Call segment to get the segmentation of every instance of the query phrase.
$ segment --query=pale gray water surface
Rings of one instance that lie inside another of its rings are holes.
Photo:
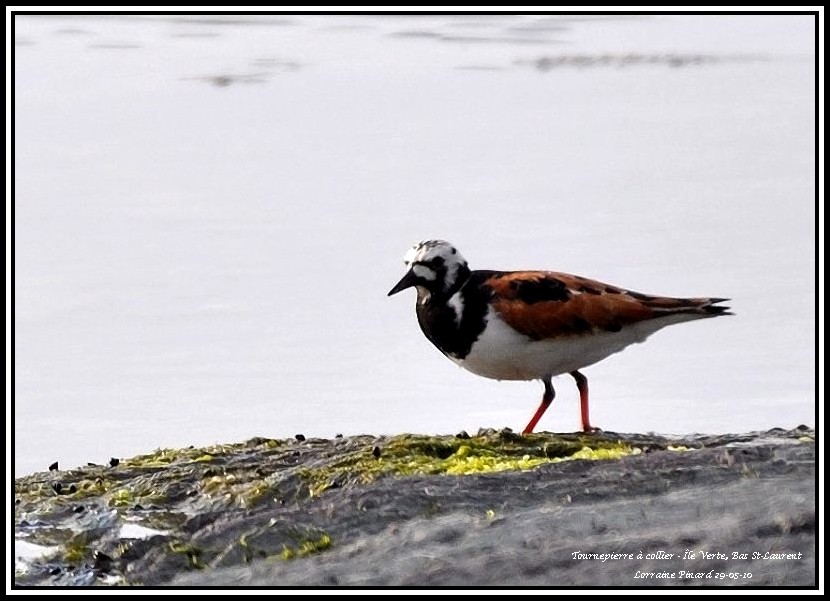
[[[617,431],[718,432],[814,425],[815,329],[815,76],[813,18],[798,16],[590,18],[560,17],[40,17],[15,18],[15,472],[22,475],[59,459],[64,467],[171,446],[233,441],[260,435],[476,431],[480,426],[524,427],[542,393],[539,383],[499,383],[464,373],[434,350],[418,330],[411,296],[385,297],[402,273],[402,253],[419,238],[441,237],[455,242],[475,268],[543,268],[574,272],[644,292],[685,296],[729,296],[738,316],[677,326],[588,370],[596,425]],[[559,378],[557,401],[539,428],[568,431],[578,427],[578,401],[572,380]]]

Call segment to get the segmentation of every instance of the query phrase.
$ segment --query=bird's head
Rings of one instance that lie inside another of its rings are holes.
[[[404,258],[404,262],[408,270],[404,276],[392,289],[388,294],[390,296],[410,287],[417,287],[420,295],[445,295],[458,289],[469,276],[470,272],[466,261],[456,248],[446,241],[438,240],[426,240],[419,243],[409,249]]]

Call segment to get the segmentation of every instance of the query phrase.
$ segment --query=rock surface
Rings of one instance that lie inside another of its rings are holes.
[[[198,586],[478,585],[499,586],[815,585],[815,446],[813,430],[802,428],[736,435],[668,437],[620,434],[544,434],[521,437],[507,431],[483,431],[475,436],[411,436],[289,440],[259,439],[204,449],[166,450],[109,465],[34,474],[16,481],[17,585],[91,585],[124,584]]]

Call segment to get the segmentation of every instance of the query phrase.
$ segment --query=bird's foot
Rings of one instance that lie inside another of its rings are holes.
[[[583,425],[583,431],[584,433],[595,434],[600,434],[604,431],[601,428],[592,426],[589,424],[587,425]]]

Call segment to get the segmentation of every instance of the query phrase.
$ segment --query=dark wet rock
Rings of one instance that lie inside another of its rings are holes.
[[[48,471],[57,471],[59,468],[59,463],[60,462],[56,461],[50,465],[48,469],[50,470]]]
[[[93,558],[94,563],[92,569],[100,572],[104,573],[108,572],[111,568],[113,563],[113,558],[99,550],[94,553]]]
[[[296,434],[295,437],[296,440],[300,442],[302,442],[306,440],[306,437],[302,434]]]
[[[109,462],[109,465],[112,467],[116,467],[119,465],[120,461],[118,458],[112,457]]]
[[[16,585],[281,585],[285,586],[480,585],[663,585],[693,584],[810,585],[815,583],[815,447],[813,430],[774,430],[737,435],[668,437],[651,434],[583,433],[522,435],[488,429],[473,437],[404,435],[391,437],[357,436],[330,440],[310,439],[302,443],[260,438],[232,445],[160,451],[122,461],[111,469],[86,467],[61,473],[77,486],[72,500],[55,495],[49,473],[39,473],[15,480],[17,537],[29,543],[59,549],[16,572]],[[802,553],[799,560],[747,560],[677,559],[685,551]],[[735,580],[635,580],[636,571],[753,573]],[[572,553],[641,552],[644,559],[605,562],[573,559]],[[675,554],[671,559],[655,557],[659,551]]]
[[[456,434],[455,436],[460,439],[467,440],[471,437],[470,436],[467,432],[462,430],[462,431]]]

